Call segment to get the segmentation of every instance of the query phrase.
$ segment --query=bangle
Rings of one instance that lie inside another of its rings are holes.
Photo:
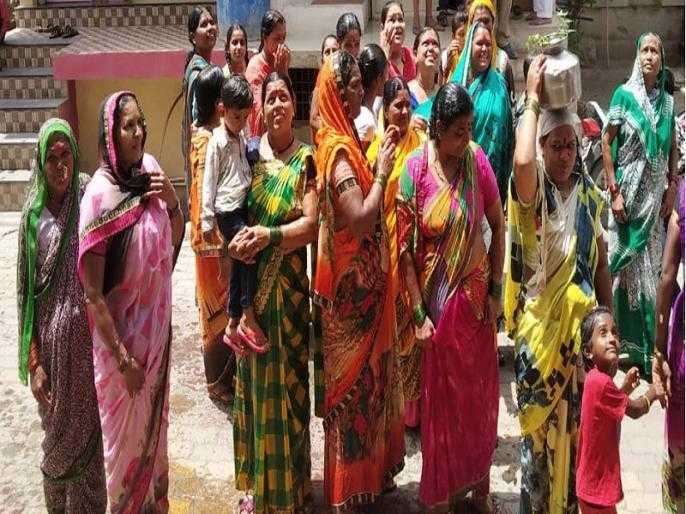
[[[377,172],[377,173],[374,179],[374,182],[379,184],[380,185],[382,189],[386,187],[385,186],[387,179],[387,175],[383,172]]]
[[[419,304],[414,307],[413,312],[413,320],[416,327],[421,327],[424,323],[426,319],[427,315],[422,304]]]
[[[537,117],[540,113],[540,108],[539,103],[536,99],[532,98],[528,98],[525,104],[525,110],[531,110]]]
[[[496,298],[501,298],[502,296],[502,284],[491,280],[489,284],[489,290],[488,288],[489,295],[490,295]]]
[[[651,403],[646,394],[643,394],[642,397],[646,403],[646,413],[649,412],[651,404]]]
[[[280,227],[271,227],[269,230],[269,242],[271,246],[279,246],[283,239],[283,235],[282,231]]]

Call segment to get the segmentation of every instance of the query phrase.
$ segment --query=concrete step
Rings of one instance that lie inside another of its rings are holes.
[[[0,110],[3,114],[0,118],[0,133],[37,133],[44,122],[49,118],[58,116],[60,106],[66,102],[66,99],[60,98],[56,99],[6,99],[0,100]]]
[[[0,169],[9,170],[34,169],[36,149],[38,138],[38,133],[0,133]]]
[[[69,24],[77,28],[86,27],[110,27],[186,25],[188,14],[194,6],[199,4],[192,2],[180,2],[155,5],[133,5],[122,2],[122,5],[75,5],[24,7],[18,7],[14,11],[18,27],[31,28],[46,27],[50,24],[64,26]]]
[[[32,172],[26,168],[22,170],[0,170],[0,212],[19,211],[22,209],[25,199]]]
[[[39,68],[7,68],[0,71],[0,99],[45,99],[66,98],[68,94],[67,82],[54,79],[51,68],[45,67]]]
[[[74,39],[50,39],[46,33],[38,33],[28,29],[17,28],[10,31],[6,34],[4,43],[0,48],[0,68],[48,68],[52,66],[51,56],[71,42]]]

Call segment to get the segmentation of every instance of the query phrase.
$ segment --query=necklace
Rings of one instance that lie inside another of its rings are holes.
[[[295,137],[294,134],[291,138],[290,142],[282,149],[278,150],[276,149],[272,146],[273,152],[275,157],[285,154],[293,145],[295,141]]]
[[[418,84],[422,89],[425,93],[428,98],[429,94],[429,93],[433,92],[433,90],[435,87],[435,83],[430,87],[426,87],[422,79],[422,76],[419,72],[417,75],[417,82]]]

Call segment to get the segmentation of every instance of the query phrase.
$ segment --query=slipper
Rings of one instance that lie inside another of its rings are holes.
[[[49,31],[50,35],[49,36],[50,39],[55,39],[61,37],[62,37],[63,31],[62,33],[62,28],[58,26],[53,26]]]
[[[261,344],[257,335],[254,331],[247,327],[241,322],[238,326],[237,331],[243,341],[248,347],[252,351],[259,354],[263,354],[268,352],[270,348],[270,344],[268,340],[266,340]]]
[[[537,19],[537,17],[536,13],[532,11],[532,12],[529,13],[525,18],[526,21],[532,21],[536,19]]]
[[[238,358],[243,357],[247,353],[243,345],[243,339],[239,333],[233,333],[229,335],[225,333],[223,336],[223,343],[231,349],[235,353]]]
[[[547,25],[552,23],[552,18],[537,18],[529,22],[529,25],[534,26],[538,26]]]
[[[67,25],[62,33],[62,37],[65,38],[70,38],[80,34],[79,33],[75,28],[70,25]]]

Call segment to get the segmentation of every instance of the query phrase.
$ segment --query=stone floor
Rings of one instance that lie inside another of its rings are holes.
[[[198,332],[197,315],[193,300],[194,280],[193,256],[186,241],[173,277],[174,293],[174,334],[172,360],[169,446],[170,462],[170,504],[172,513],[233,513],[237,497],[233,484],[232,430],[229,414],[212,403],[206,396]],[[45,513],[39,467],[42,435],[35,403],[29,389],[20,385],[17,375],[15,272],[18,213],[1,213],[0,218],[0,269],[4,270],[0,279],[0,510],[4,513]],[[628,419],[623,423],[621,445],[625,499],[619,507],[619,513],[654,514],[661,511],[659,469],[662,452],[663,412],[654,405],[650,414],[636,421]],[[516,417],[512,365],[512,345],[502,336],[500,342],[507,359],[505,366],[501,368],[501,391],[498,446],[491,471],[491,486],[494,498],[504,513],[517,513],[520,474],[517,453],[519,431]],[[421,453],[415,440],[408,440],[408,454],[404,471],[398,477],[399,490],[383,498],[375,510],[380,514],[412,514],[422,512],[417,498],[421,469]],[[316,512],[325,512],[322,499],[323,432],[320,419],[312,418],[312,454]]]

